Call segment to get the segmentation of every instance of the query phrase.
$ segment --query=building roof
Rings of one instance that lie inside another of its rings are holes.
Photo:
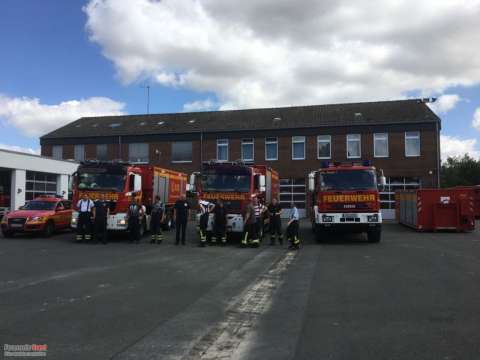
[[[81,118],[45,135],[40,139],[53,139],[133,135],[176,134],[255,130],[314,128],[329,126],[373,125],[384,124],[403,124],[437,122],[441,121],[421,99],[373,102],[269,108],[236,110],[162,114],[89,117]]]

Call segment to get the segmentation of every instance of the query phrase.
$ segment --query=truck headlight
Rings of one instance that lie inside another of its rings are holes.
[[[117,219],[117,224],[120,225],[126,225],[127,223],[126,219],[119,219],[118,221]]]
[[[76,217],[72,217],[71,222],[72,224],[76,224],[77,222],[77,218]]]
[[[333,222],[333,216],[323,215],[322,218],[322,222]]]
[[[367,221],[370,222],[378,222],[379,216],[378,218],[378,214],[373,214],[375,215],[368,215],[367,217]]]

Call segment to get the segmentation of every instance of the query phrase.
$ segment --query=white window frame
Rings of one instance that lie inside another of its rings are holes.
[[[277,161],[278,159],[278,137],[265,137],[265,160],[268,161]],[[275,145],[276,151],[276,157],[274,158],[268,158],[267,145]],[[267,140],[269,139],[276,139],[274,140]]]
[[[373,134],[374,152],[374,157],[377,158],[388,158],[389,156],[389,134],[387,133],[375,133]],[[386,155],[378,155],[377,152],[376,141],[378,140],[386,140],[387,150],[387,151]]]
[[[317,138],[317,159],[331,159],[332,147],[331,135],[318,135]],[[319,152],[320,148],[320,143],[329,143],[329,156],[327,157],[320,156]],[[324,139],[320,139],[323,138],[325,138]],[[325,140],[327,139],[328,137],[328,140]]]
[[[361,158],[362,154],[361,138],[361,134],[347,134],[346,139],[346,155],[347,159],[357,159]],[[358,141],[359,143],[359,155],[357,156],[349,156],[349,142],[351,142],[352,141]],[[355,137],[355,139],[352,139],[352,137]]]
[[[218,162],[227,162],[229,159],[229,140],[227,139],[217,139],[216,157]],[[226,152],[227,156],[226,159],[219,159],[219,148],[222,147],[226,147]]]
[[[242,161],[247,162],[254,162],[255,155],[254,152],[255,152],[254,145],[254,138],[243,138],[241,141],[241,157]],[[244,151],[243,146],[246,145],[251,145],[252,147],[252,158],[250,159],[246,159],[244,156]]]
[[[406,131],[405,134],[404,142],[405,150],[405,157],[420,157],[421,155],[421,136],[420,131]],[[418,153],[419,154],[411,155],[407,154],[407,140],[409,139],[418,139],[419,146]],[[415,135],[410,135],[408,134],[412,134],[415,133]]]
[[[52,158],[58,160],[63,160],[63,145],[53,145],[52,148]],[[58,152],[58,154],[54,154],[56,153],[57,150]],[[59,156],[56,156],[57,155]]]
[[[304,136],[292,136],[291,140],[292,142],[291,150],[292,152],[292,160],[305,160],[306,156],[306,148],[305,150],[306,137]],[[303,141],[303,157],[297,157],[299,158],[294,157],[294,144],[302,143]]]
[[[189,142],[192,144],[192,160],[171,160],[171,163],[175,163],[179,164],[184,163],[192,163],[193,161],[193,142],[189,141],[174,141],[170,143],[171,149],[171,157],[173,157],[173,145],[174,143]]]
[[[149,145],[148,143],[144,143],[138,142],[140,143],[129,143],[129,147],[128,158],[130,162],[138,164],[145,164],[149,163],[150,159],[149,149]],[[147,159],[140,159],[140,161],[137,157],[136,159],[132,159],[130,150],[132,145],[140,145],[138,144],[145,145],[146,145],[147,153]]]
[[[96,144],[95,151],[95,158],[96,160],[105,161],[108,159],[108,145],[106,144]],[[99,146],[101,146],[105,148],[105,157],[102,159],[100,159],[98,155],[99,153],[98,148],[99,150]]]

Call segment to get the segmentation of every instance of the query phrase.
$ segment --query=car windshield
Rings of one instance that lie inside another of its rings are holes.
[[[126,175],[121,174],[99,173],[94,173],[84,172],[78,175],[78,189],[98,190],[102,190],[123,191],[125,183]]]
[[[377,189],[376,173],[372,170],[346,170],[344,171],[331,171],[320,173],[320,182],[321,190],[373,190]]]
[[[220,192],[225,191],[248,192],[250,191],[250,186],[251,178],[249,174],[228,174],[209,173],[202,175],[202,185],[203,191],[216,191]]]
[[[30,201],[22,208],[25,210],[51,210],[55,209],[56,203],[51,201],[44,201],[32,200],[34,201]]]

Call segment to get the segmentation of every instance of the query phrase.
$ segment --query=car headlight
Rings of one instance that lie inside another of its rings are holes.
[[[76,217],[72,217],[71,222],[71,223],[75,223],[73,224],[77,223],[77,218]]]
[[[44,220],[44,217],[40,216],[33,216],[35,217],[31,217],[29,220],[29,221],[34,222],[40,222]]]

